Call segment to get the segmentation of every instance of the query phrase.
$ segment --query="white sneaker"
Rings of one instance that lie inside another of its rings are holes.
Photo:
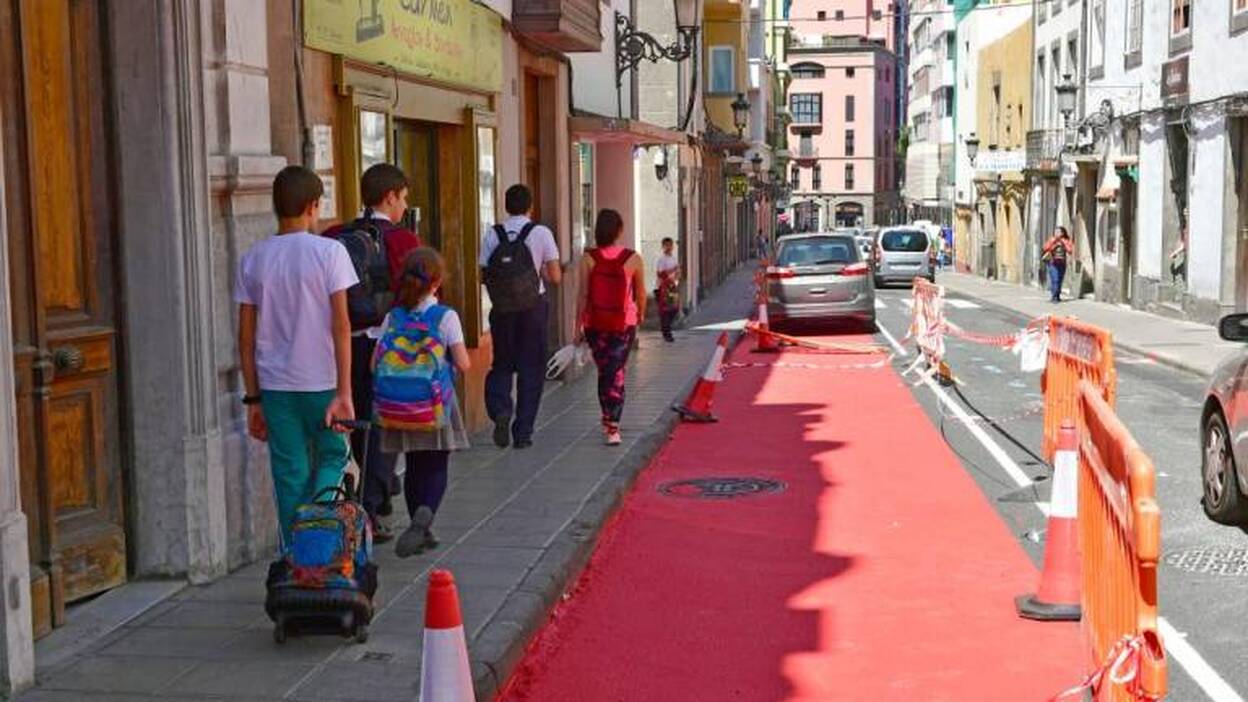
[[[606,433],[605,440],[606,445],[611,446],[619,446],[622,442],[622,438],[620,432],[617,430],[611,430]]]

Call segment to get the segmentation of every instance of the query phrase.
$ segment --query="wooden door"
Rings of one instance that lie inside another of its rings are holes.
[[[524,105],[523,109],[524,119],[524,183],[531,189],[533,196],[533,205],[532,218],[536,221],[542,221],[543,185],[543,168],[541,130],[541,102],[543,97],[541,87],[541,78],[536,74],[526,72],[524,78]]]
[[[116,586],[126,578],[126,545],[118,411],[117,345],[111,189],[114,185],[105,130],[106,77],[103,71],[100,4],[92,0],[0,0],[0,95],[4,103],[5,170],[16,370],[23,508],[29,519],[35,625],[40,634],[63,621],[65,604]]]

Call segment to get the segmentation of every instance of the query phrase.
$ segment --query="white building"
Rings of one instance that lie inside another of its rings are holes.
[[[1040,249],[1058,224],[1067,226],[1076,242],[1077,255],[1066,277],[1066,287],[1076,294],[1091,285],[1091,275],[1084,272],[1090,264],[1085,230],[1070,212],[1071,200],[1058,196],[1065,191],[1059,182],[1058,156],[1064,142],[1064,117],[1058,108],[1057,87],[1068,79],[1077,85],[1083,84],[1085,39],[1084,10],[1079,0],[1056,0],[1036,4],[1033,18],[1032,101],[1031,128],[1027,141],[1027,166],[1029,174],[1029,195],[1027,241],[1024,247],[1024,267],[1032,274],[1026,279],[1033,284],[1041,285]],[[1083,113],[1082,104],[1085,97],[1080,91],[1073,122]],[[1066,159],[1068,173],[1074,161]]]
[[[952,221],[955,57],[956,51],[954,18],[942,0],[919,0],[911,6],[909,30],[906,35],[908,63],[907,70],[907,122],[909,129],[909,143],[906,155],[904,197],[910,219],[928,219],[948,226]]]
[[[1075,145],[1079,161],[1075,213],[1088,238],[1087,252],[1097,299],[1128,302],[1135,307],[1212,323],[1224,312],[1248,310],[1248,169],[1248,3],[1243,0],[1088,0],[1088,84]]]

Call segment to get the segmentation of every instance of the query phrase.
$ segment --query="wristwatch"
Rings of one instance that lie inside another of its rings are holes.
[[[260,404],[262,400],[262,396],[258,395],[244,395],[241,400],[243,405],[256,405]]]

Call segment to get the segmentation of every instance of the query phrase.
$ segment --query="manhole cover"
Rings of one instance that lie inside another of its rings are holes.
[[[710,499],[725,499],[750,496],[783,491],[786,487],[783,482],[769,479],[749,477],[709,477],[669,482],[662,484],[658,488],[661,493],[671,496]]]
[[[1195,548],[1168,553],[1163,557],[1166,564],[1184,571],[1201,574],[1212,574],[1232,576],[1248,576],[1248,548]]]

